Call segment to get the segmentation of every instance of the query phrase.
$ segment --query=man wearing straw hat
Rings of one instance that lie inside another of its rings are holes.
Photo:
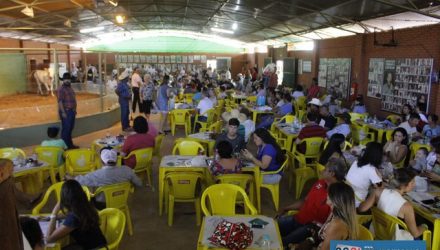
[[[125,69],[120,75],[118,78],[119,81],[116,90],[115,88],[115,93],[119,96],[118,100],[120,105],[121,113],[121,122],[122,130],[124,131],[130,129],[129,118],[129,102],[131,99],[131,93],[129,85],[128,86],[129,74],[128,69]]]

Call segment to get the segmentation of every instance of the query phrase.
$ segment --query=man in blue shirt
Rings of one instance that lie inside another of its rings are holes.
[[[129,121],[129,102],[131,99],[131,93],[129,85],[128,87],[128,83],[129,77],[128,70],[126,69],[118,78],[119,82],[115,91],[119,98],[118,98],[121,110],[121,120],[122,130],[126,130],[130,128]]]
[[[256,129],[260,128],[264,128],[269,129],[275,118],[276,117],[282,117],[293,112],[293,106],[291,102],[292,98],[290,94],[288,93],[284,93],[283,96],[283,103],[281,106],[277,107],[274,108],[275,115],[268,115],[263,117],[261,122],[260,123],[256,128]]]

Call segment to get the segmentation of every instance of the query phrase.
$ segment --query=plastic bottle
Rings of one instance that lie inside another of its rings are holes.
[[[268,234],[264,234],[262,237],[262,240],[261,249],[266,250],[270,250],[271,248],[271,240],[269,235]]]

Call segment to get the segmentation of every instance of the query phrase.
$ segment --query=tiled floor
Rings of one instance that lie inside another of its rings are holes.
[[[159,216],[158,211],[158,194],[157,189],[158,161],[154,159],[153,168],[153,183],[156,187],[154,192],[150,187],[137,188],[129,201],[129,206],[131,213],[134,229],[134,234],[132,237],[125,233],[120,249],[158,250],[167,249],[179,249],[183,250],[190,249],[196,249],[198,236],[200,228],[196,225],[194,207],[192,203],[175,203],[174,224],[171,228],[167,226],[167,221],[166,214]],[[74,139],[75,144],[84,147],[89,147],[92,141],[105,136],[107,132],[114,134],[119,134],[121,130],[120,124],[116,124],[110,128],[85,135]],[[267,190],[262,190],[262,214],[272,216],[276,215],[270,194]],[[176,136],[167,135],[163,142],[161,150],[163,155],[171,154],[172,146],[175,139],[184,136],[183,129],[178,128]],[[280,190],[280,207],[286,206],[294,201],[292,192],[287,192],[287,178],[283,178]],[[158,115],[152,115],[151,121],[156,124],[158,123]],[[24,149],[28,153],[32,151],[32,147],[28,147]],[[20,213],[29,213],[29,210],[21,209]],[[255,145],[250,145],[251,150]]]

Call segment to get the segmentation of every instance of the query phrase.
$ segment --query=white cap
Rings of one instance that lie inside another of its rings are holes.
[[[322,104],[320,100],[316,98],[314,98],[309,102],[307,103],[310,104],[318,106],[322,106]]]
[[[104,164],[115,163],[117,162],[117,151],[116,151],[112,149],[103,149],[101,152],[100,157],[101,155],[101,160],[102,160]]]

